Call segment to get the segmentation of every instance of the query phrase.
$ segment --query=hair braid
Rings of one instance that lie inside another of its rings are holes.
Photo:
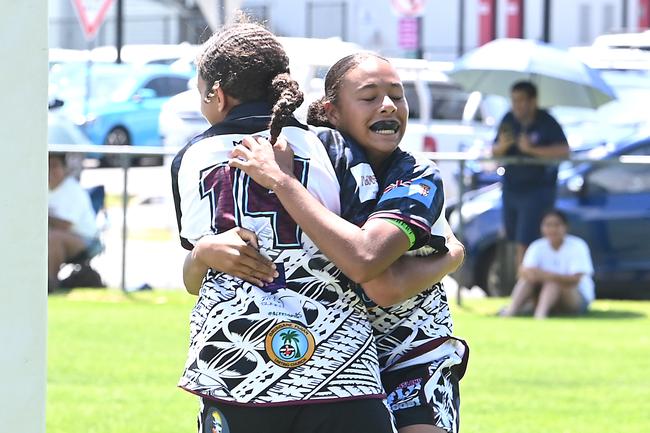
[[[287,73],[282,73],[275,76],[272,80],[270,86],[270,101],[273,105],[271,121],[269,126],[270,132],[270,142],[274,145],[281,130],[293,113],[304,101],[304,96],[297,82]]]
[[[309,105],[307,117],[307,123],[314,126],[323,126],[333,128],[335,127],[329,121],[325,107],[324,103],[328,100],[326,97],[322,97],[317,100],[313,102]]]

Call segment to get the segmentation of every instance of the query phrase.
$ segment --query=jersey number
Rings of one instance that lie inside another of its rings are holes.
[[[211,204],[212,228],[215,232],[219,233],[237,226],[243,226],[243,216],[257,218],[269,218],[273,231],[274,248],[301,248],[300,238],[301,230],[282,205],[273,192],[257,184],[248,176],[238,170],[233,170],[225,162],[204,169],[201,174],[200,193],[202,199],[208,197]],[[308,179],[309,160],[295,157],[293,166],[295,175],[306,188]],[[234,204],[237,199],[241,200],[238,206]]]

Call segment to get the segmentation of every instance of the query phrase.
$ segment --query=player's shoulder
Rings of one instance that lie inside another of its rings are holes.
[[[387,171],[393,174],[391,177],[399,176],[404,177],[411,177],[424,178],[428,177],[435,178],[440,178],[440,174],[439,169],[436,163],[430,159],[423,156],[404,151],[398,148],[391,157],[391,161]]]

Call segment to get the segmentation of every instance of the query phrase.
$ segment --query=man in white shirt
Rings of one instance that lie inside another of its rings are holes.
[[[533,242],[526,251],[519,274],[519,279],[513,290],[511,304],[503,310],[502,315],[511,316],[522,313],[530,301],[535,303],[534,314],[536,318],[543,319],[553,312],[575,314],[584,313],[595,297],[594,283],[592,279],[593,267],[589,249],[585,241],[575,236],[567,234],[567,218],[561,211],[551,210],[544,216],[541,226],[543,237]]]
[[[48,293],[59,287],[58,273],[61,266],[82,253],[97,240],[98,232],[95,213],[89,196],[87,192],[74,177],[68,176],[65,158],[65,154],[49,154],[49,164],[48,229]]]

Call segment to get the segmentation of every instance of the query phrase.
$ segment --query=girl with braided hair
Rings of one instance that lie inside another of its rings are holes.
[[[384,403],[374,339],[361,296],[346,284],[340,272],[316,247],[284,209],[273,192],[254,182],[248,175],[227,165],[231,152],[247,134],[255,134],[275,142],[280,132],[293,149],[293,172],[302,185],[330,211],[340,213],[339,183],[323,145],[315,134],[291,116],[303,98],[295,81],[289,76],[288,59],[277,38],[257,24],[237,22],[209,38],[197,60],[201,111],[212,126],[194,139],[177,154],[172,165],[172,187],[182,246],[190,250],[183,269],[187,287],[197,287],[199,296],[190,318],[190,347],[180,387],[201,397],[199,432],[302,433],[316,432],[385,433],[393,431],[389,412]],[[229,275],[210,268],[205,264],[223,257],[223,250],[213,248],[217,237],[226,251],[243,258],[251,276],[242,280],[236,271]]]

